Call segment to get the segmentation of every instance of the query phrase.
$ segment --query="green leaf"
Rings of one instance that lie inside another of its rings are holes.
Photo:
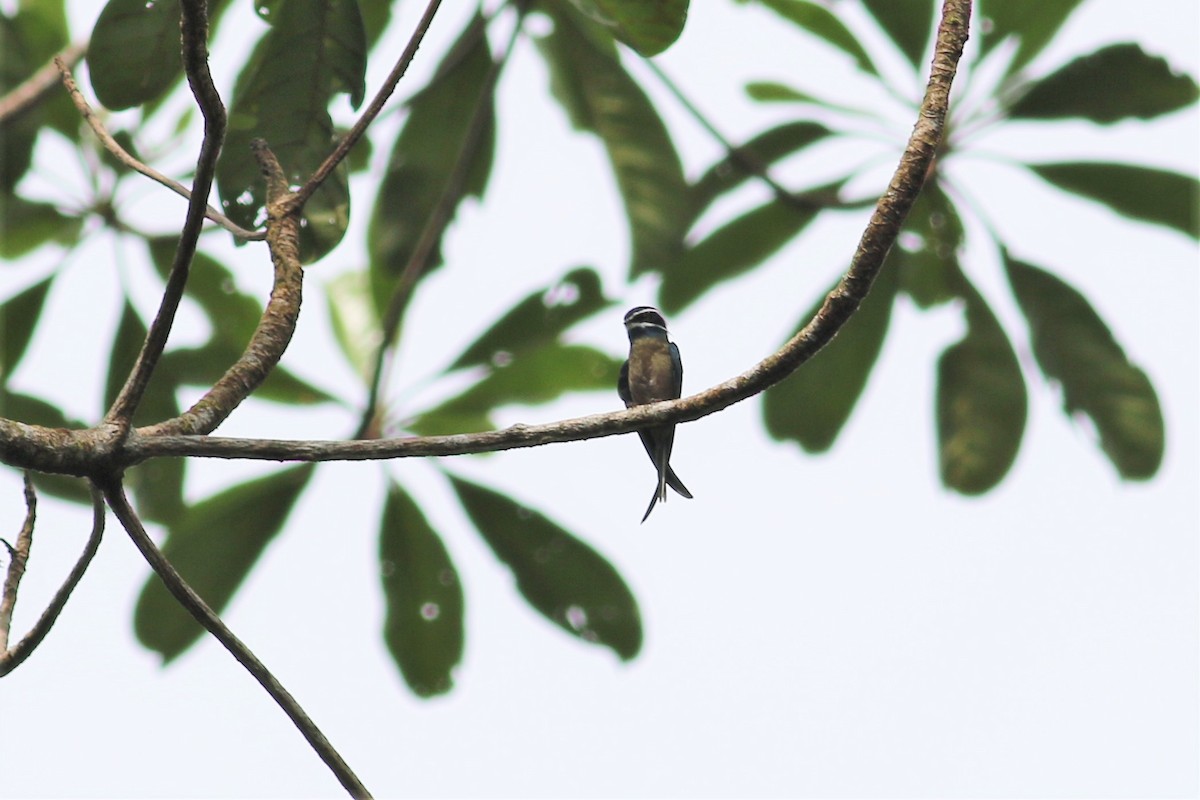
[[[93,29],[87,56],[92,87],[101,103],[109,109],[120,110],[140,105],[162,96],[182,74],[180,22],[180,4],[168,0],[108,0]]]
[[[5,382],[15,371],[31,339],[39,320],[49,288],[56,276],[52,275],[27,288],[0,304],[0,383]]]
[[[519,591],[535,610],[568,632],[586,641],[609,647],[625,661],[636,657],[642,642],[640,614],[634,597],[614,567],[596,551],[541,514],[495,491],[451,475],[451,483],[472,522],[497,556],[513,572]]]
[[[963,292],[968,330],[964,338],[943,352],[938,364],[936,398],[937,429],[941,478],[947,487],[967,495],[983,494],[996,486],[1011,468],[1019,449],[1027,414],[1026,388],[1015,353],[994,315],[978,292],[963,280]]]
[[[170,526],[162,548],[165,556],[191,586],[218,614],[224,611],[230,600],[265,550],[268,543],[277,535],[313,471],[312,464],[305,464],[237,485],[188,509]],[[152,575],[144,586],[137,603],[134,615],[135,632],[142,645],[161,654],[165,664],[180,655],[205,632],[166,589],[157,576]]]
[[[1123,216],[1167,226],[1196,238],[1200,235],[1200,218],[1198,214],[1200,183],[1192,176],[1153,168],[1114,163],[1081,162],[1075,163],[1037,164],[1028,165],[1033,172],[1059,188],[1102,203]]]
[[[380,574],[386,602],[386,616],[383,633],[385,642],[406,683],[416,695],[426,697],[449,692],[452,687],[452,670],[461,661],[464,642],[464,597],[458,574],[441,539],[413,500],[399,485],[392,483],[389,488],[380,528]]]
[[[196,301],[211,323],[213,339],[238,348],[244,347],[254,333],[263,312],[262,303],[239,291],[233,273],[211,256],[201,252],[196,252],[189,271],[186,295]],[[148,240],[149,253],[158,273],[164,278],[168,277],[179,237],[165,236]]]
[[[591,347],[552,343],[531,352],[500,361],[490,369],[486,377],[459,395],[424,413],[405,427],[422,435],[461,433],[493,429],[491,414],[501,406],[517,404],[529,405],[549,402],[570,391],[611,390],[616,386],[620,361]]]
[[[875,20],[913,66],[919,68],[933,33],[935,8],[940,5],[933,0],[861,0]]]
[[[36,106],[24,113],[10,117],[0,122],[0,203],[10,202],[6,196],[10,194],[27,171],[31,163],[33,148],[44,116],[40,108]],[[0,97],[6,96],[24,81],[40,66],[30,52],[31,46],[17,22],[0,12]]]
[[[62,215],[53,204],[27,201],[17,196],[0,192],[0,254],[0,258],[14,260],[51,241],[70,246],[77,241],[82,227],[82,221],[76,217]]]
[[[496,365],[550,344],[574,324],[611,305],[612,301],[604,297],[599,276],[592,268],[575,268],[550,286],[530,294],[520,301],[469,346],[452,365],[450,369],[481,365]]]
[[[351,270],[341,274],[326,284],[325,289],[335,339],[347,360],[366,385],[373,371],[376,353],[383,339],[381,323],[371,297],[369,276],[365,270]]]
[[[476,14],[444,58],[432,80],[409,102],[409,115],[391,153],[372,214],[368,236],[372,290],[379,318],[383,318],[398,280],[414,256],[416,247],[448,187],[456,190],[447,200],[455,211],[467,196],[482,197],[491,171],[495,144],[494,84],[488,79],[494,63],[487,43],[485,19]],[[417,266],[419,278],[441,264],[440,240],[444,230],[437,232],[437,243],[425,263]],[[470,166],[460,188],[448,186],[461,159],[469,159]],[[480,133],[473,142],[468,138],[478,108],[482,116]],[[445,220],[446,226],[453,220],[453,211]],[[463,153],[468,144],[472,152]]]
[[[682,32],[686,20],[689,2],[685,0],[571,0],[572,4],[580,11],[610,32],[612,36],[645,56],[658,55],[676,41]]]
[[[14,21],[17,25],[27,46],[27,53],[36,64],[46,62],[70,43],[70,34],[64,0],[19,0]]]
[[[805,0],[758,0],[760,4],[770,9],[780,16],[846,53],[854,59],[859,69],[870,74],[878,74],[874,64],[855,36],[836,15],[824,7]]]
[[[981,41],[980,58],[1011,35],[1020,41],[1008,71],[1016,73],[1034,59],[1052,39],[1082,0],[985,0],[980,10],[978,23],[972,22],[972,38],[978,34]]]
[[[335,93],[346,92],[355,106],[365,91],[366,43],[356,0],[289,0],[280,6],[274,26],[269,30],[239,77],[229,118],[229,130],[217,171],[218,188],[225,213],[243,227],[255,227],[265,212],[265,187],[250,147],[252,139],[263,138],[280,161],[290,185],[302,185],[334,147],[334,131],[327,108]],[[349,223],[350,203],[345,165],[335,170],[305,205],[301,235],[301,257],[308,262],[316,261],[338,245]]]
[[[1034,354],[1044,375],[1062,386],[1064,407],[1068,415],[1084,414],[1090,417],[1099,434],[1100,446],[1123,478],[1141,480],[1153,477],[1162,462],[1165,440],[1163,415],[1154,389],[1145,372],[1131,363],[1103,320],[1079,292],[1045,271],[1015,259],[1005,252],[1004,262],[1012,289],[1028,322]]]
[[[544,6],[556,25],[552,34],[536,41],[550,69],[552,94],[562,104],[575,128],[595,133],[604,143],[621,193],[630,227],[632,243],[631,273],[636,275],[661,268],[677,254],[691,219],[686,183],[679,158],[667,130],[650,100],[624,70],[614,46],[596,35],[595,26],[584,27],[585,20],[566,12],[558,5]]]
[[[829,449],[849,418],[865,386],[885,340],[899,280],[895,269],[884,268],[876,279],[871,291],[858,310],[838,333],[837,337],[788,378],[765,392],[763,406],[764,423],[769,434],[775,438],[795,440],[808,452],[823,452]],[[824,300],[823,296],[800,320],[797,331],[814,317]]]
[[[723,226],[687,250],[663,272],[663,280],[660,289],[660,305],[669,314],[677,313],[718,283],[731,279],[757,266],[780,249],[800,232],[818,214],[819,206],[799,207],[774,199]]]
[[[901,236],[888,254],[884,269],[895,269],[899,274],[902,288],[919,307],[927,308],[947,302],[960,296],[962,276],[958,255],[963,245],[964,229],[957,210],[936,180],[930,180],[920,193],[905,223]]]
[[[1079,57],[1055,72],[1031,84],[1028,90],[1009,110],[1013,118],[1054,119],[1077,117],[1100,123],[1110,123],[1129,118],[1149,119],[1192,105],[1198,97],[1197,83],[1189,76],[1176,74],[1164,59],[1149,55],[1136,44],[1112,44],[1086,56]]]
[[[741,185],[754,174],[746,169],[746,162],[759,165],[764,170],[787,157],[795,154],[831,135],[832,131],[817,122],[798,121],[783,124],[758,134],[736,149],[734,155],[728,155],[709,168],[692,187],[691,194],[694,218],[699,216],[717,197]]]

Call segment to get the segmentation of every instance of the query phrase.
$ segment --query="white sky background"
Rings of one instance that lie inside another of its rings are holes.
[[[945,492],[937,481],[932,402],[936,356],[959,332],[956,312],[920,315],[903,301],[866,396],[831,454],[815,459],[765,437],[756,400],[680,428],[674,464],[697,498],[673,501],[638,526],[653,476],[640,445],[630,436],[447,461],[445,467],[507,490],[592,543],[617,566],[641,602],[647,640],[632,664],[566,636],[527,607],[430,464],[392,464],[443,533],[466,585],[467,655],[448,698],[420,702],[404,686],[382,644],[376,532],[382,487],[379,465],[326,465],[225,618],[294,694],[377,796],[1195,796],[1198,782],[1198,352],[1196,248],[1182,234],[1123,222],[1099,206],[1068,203],[989,162],[954,172],[1023,258],[1051,269],[1082,289],[1161,393],[1169,444],[1160,476],[1146,484],[1121,484],[1083,425],[1068,423],[1020,337],[1015,341],[1030,387],[1030,420],[1017,466],[998,490],[974,501]],[[165,670],[131,636],[131,610],[149,569],[113,523],[99,554],[51,635],[29,661],[0,684],[0,797],[338,796],[338,784],[252,679],[215,642],[205,641]],[[460,213],[447,252],[449,267],[423,285],[408,324],[396,391],[441,367],[513,301],[579,263],[595,264],[621,302],[578,337],[619,353],[624,308],[655,299],[650,280],[623,291],[628,238],[599,143],[569,133],[530,43],[523,42],[502,80],[498,160],[484,207]],[[746,79],[779,79],[853,103],[862,85],[843,60],[767,15],[723,2],[695,2],[684,37],[660,62],[735,140],[763,129],[788,111],[749,103],[740,92]],[[670,321],[687,367],[685,391],[696,391],[736,374],[772,350],[849,258],[865,215],[818,224],[769,266]],[[54,289],[50,312],[72,316],[73,340],[41,328],[16,383],[60,400],[74,415],[94,419],[122,279],[134,283],[148,272],[137,249],[99,235]],[[1041,72],[1106,42],[1134,40],[1196,76],[1199,12],[1193,0],[1146,4],[1090,0],[1036,65]],[[1124,124],[1098,134],[1080,124],[1044,143],[1041,126],[984,141],[990,152],[1035,152],[1046,161],[1108,156],[1195,173],[1198,159],[1196,110],[1150,125]],[[359,244],[371,197],[360,192],[347,242],[309,273],[308,304],[285,365],[326,385],[355,385],[329,344],[321,284],[340,269],[364,263]],[[13,635],[30,625],[83,546],[90,512],[44,499]],[[240,409],[223,434],[338,438],[354,425],[345,411]],[[1024,330],[989,249],[974,247],[966,265],[1012,333]],[[212,234],[202,242],[262,296],[270,274],[263,253]],[[664,96],[660,99],[692,176],[716,158],[719,149]],[[615,391],[502,414],[501,424],[545,421],[618,407]],[[184,206],[154,185],[129,181],[135,216],[169,228]],[[263,468],[255,464],[193,463],[188,496],[197,499]],[[424,77],[472,4],[448,3],[413,71]],[[247,3],[235,4],[212,51],[226,98],[234,75],[221,61],[252,17]],[[798,183],[835,163],[858,163],[882,151],[870,142],[811,159],[783,175]],[[0,472],[0,533],[14,536],[23,515],[17,475]],[[45,184],[79,185],[74,160],[41,153]],[[89,31],[101,4],[73,2],[79,37]],[[31,281],[37,266],[0,275],[4,297]],[[394,28],[395,53],[423,4],[411,2]],[[372,92],[389,66],[378,57],[367,85]],[[157,298],[137,284],[138,306],[151,310]],[[904,140],[912,120],[896,119],[894,148]]]

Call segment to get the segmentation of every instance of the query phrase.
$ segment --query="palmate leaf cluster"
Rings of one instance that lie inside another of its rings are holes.
[[[510,45],[535,50],[547,69],[550,91],[573,127],[602,141],[629,221],[630,280],[652,273],[661,279],[658,304],[671,315],[685,311],[707,292],[762,265],[825,213],[866,207],[871,198],[845,196],[852,173],[826,185],[777,187],[769,201],[731,214],[723,201],[767,170],[829,141],[854,136],[852,97],[830,105],[790,79],[747,85],[749,99],[790,111],[792,118],[762,131],[695,176],[686,175],[669,129],[630,66],[669,47],[685,28],[687,0],[544,0],[534,3],[491,3],[469,19],[424,87],[401,86],[405,121],[391,140],[375,134],[363,146],[390,153],[374,197],[357,197],[353,213],[369,215],[366,268],[344,272],[328,284],[327,305],[341,351],[368,388],[381,368],[380,345],[410,336],[404,314],[423,278],[446,267],[441,241],[461,202],[485,200],[503,109],[496,98]],[[868,300],[831,346],[763,398],[764,425],[771,434],[818,453],[832,446],[869,379],[901,296],[922,308],[961,306],[967,333],[938,359],[936,409],[941,479],[953,491],[984,493],[1003,480],[1021,444],[1029,392],[1011,340],[1028,339],[1044,377],[1060,385],[1066,412],[1090,416],[1104,453],[1124,478],[1149,479],[1161,461],[1165,430],[1154,389],[1083,295],[1011,243],[994,244],[1028,328],[1006,331],[962,261],[969,212],[953,179],[953,160],[971,155],[969,133],[1009,121],[1085,120],[1101,125],[1168,114],[1196,102],[1196,83],[1132,43],[1105,47],[1034,78],[1027,69],[1080,3],[995,0],[978,4],[972,59],[1005,59],[989,104],[953,119],[939,162]],[[367,95],[366,65],[392,16],[388,0],[273,0],[254,7],[266,25],[227,96],[230,124],[216,179],[223,212],[245,228],[262,223],[263,188],[248,142],[266,138],[296,185],[314,170],[340,135],[328,108],[337,99],[358,109]],[[428,407],[371,407],[277,369],[255,397],[287,405],[343,404],[362,414],[361,435],[461,433],[489,429],[501,407],[544,403],[574,391],[614,390],[619,357],[563,338],[577,324],[613,307],[595,269],[575,266],[505,311],[443,369],[447,384],[467,387]],[[475,530],[513,574],[518,590],[534,609],[571,634],[632,659],[642,638],[637,600],[607,560],[576,535],[518,500],[445,470],[446,480]],[[196,502],[184,500],[185,462],[166,460],[138,467],[128,477],[142,515],[168,529],[164,552],[212,607],[223,610],[287,520],[316,467],[288,467]],[[423,697],[448,691],[463,650],[464,595],[450,550],[418,497],[389,472],[378,532],[381,587],[388,607],[383,637],[408,685]],[[95,147],[66,98],[52,93],[2,129],[0,255],[11,260],[42,247],[78,247],[94,219],[138,242],[161,275],[171,263],[172,236],[128,233],[114,199],[119,182],[143,180],[104,155],[91,161],[98,193],[87,208],[23,199],[21,185],[39,136],[62,135],[84,151]],[[151,123],[172,108],[166,98],[184,89],[178,50],[179,12],[176,3],[109,0],[92,31],[87,57],[94,96],[108,109],[138,109],[135,120],[113,134],[151,154],[170,150],[171,141],[144,142]],[[262,302],[239,291],[227,266],[202,253],[193,265],[187,293],[211,324],[207,341],[167,351],[135,422],[143,425],[179,414],[180,390],[211,385],[246,344]],[[1133,164],[1041,163],[1022,165],[1057,190],[1196,238],[1195,179]],[[58,275],[39,276],[0,306],[3,415],[29,422],[79,427],[50,402],[8,389]],[[58,0],[24,0],[12,17],[0,17],[0,95],[19,83],[68,42],[65,18]],[[897,83],[842,17],[850,1],[758,0],[795,31],[799,46],[832,47],[894,94]],[[937,5],[931,0],[861,0],[870,18],[920,82],[932,41]],[[320,262],[345,236],[352,213],[349,175],[369,162],[360,149],[306,205],[303,244],[306,261]],[[140,596],[134,622],[140,640],[170,661],[202,634],[154,579]],[[146,332],[145,319],[126,301],[111,339],[106,401],[118,390]],[[83,501],[87,490],[68,479],[39,476],[41,489]],[[215,31],[231,3],[209,4]],[[522,24],[531,13],[549,21],[531,33]],[[186,111],[174,128],[196,124]]]

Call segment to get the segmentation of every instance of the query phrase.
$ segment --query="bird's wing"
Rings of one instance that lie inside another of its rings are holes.
[[[680,398],[682,391],[683,369],[679,348],[673,342],[669,344],[669,350],[672,366],[672,373],[674,380],[672,388],[673,390],[673,398]]]
[[[618,395],[627,407],[632,406],[632,399],[629,387],[628,373],[629,371],[629,363],[627,359],[621,366],[617,386]]]

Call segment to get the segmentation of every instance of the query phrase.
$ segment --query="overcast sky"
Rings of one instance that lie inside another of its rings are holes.
[[[1051,269],[1082,289],[1159,391],[1169,439],[1161,473],[1147,484],[1122,484],[1083,424],[1068,422],[1020,337],[1015,342],[1030,388],[1029,428],[1011,476],[987,497],[966,500],[939,487],[933,424],[934,362],[962,330],[957,310],[920,315],[904,300],[867,393],[831,454],[815,459],[765,437],[756,400],[679,428],[674,465],[697,498],[672,501],[638,525],[654,475],[634,436],[444,461],[443,467],[501,488],[562,523],[612,559],[640,600],[647,639],[631,664],[562,634],[524,604],[432,465],[413,461],[389,466],[419,498],[446,539],[466,587],[468,640],[453,693],[431,702],[410,695],[383,648],[376,531],[383,484],[379,465],[326,465],[225,618],[274,671],[377,796],[1195,796],[1198,786],[1198,366],[1196,245],[1175,231],[1125,223],[1098,206],[1060,202],[1030,179],[979,161],[954,173],[1021,257]],[[0,797],[337,796],[339,786],[254,681],[216,644],[206,640],[165,669],[132,638],[131,611],[149,569],[114,524],[90,571],[40,651],[0,684]],[[408,323],[395,392],[440,368],[511,302],[582,262],[595,265],[619,303],[576,336],[618,354],[624,308],[654,301],[654,282],[621,283],[629,253],[624,226],[599,144],[569,131],[530,42],[522,42],[502,82],[498,161],[485,206],[461,213],[446,251],[449,267],[423,285]],[[733,376],[773,350],[847,261],[866,216],[822,222],[752,278],[712,294],[669,323],[686,362],[687,393]],[[764,15],[722,2],[695,2],[684,37],[660,62],[734,139],[759,131],[785,112],[751,105],[740,89],[747,79],[780,79],[852,102],[859,87],[843,60]],[[98,235],[52,295],[50,311],[95,334],[82,342],[41,329],[16,381],[93,420],[123,279],[146,311],[155,306],[138,249]],[[1144,4],[1089,0],[1034,68],[1043,71],[1107,42],[1134,40],[1196,76],[1200,15],[1194,0]],[[1045,142],[1033,127],[982,143],[992,153],[1036,153],[1045,160],[1108,157],[1197,172],[1196,109],[1156,124],[1123,124],[1098,136],[1079,124]],[[342,269],[357,267],[369,195],[359,194],[347,242],[309,273],[308,303],[286,366],[325,385],[355,386],[329,342],[321,286]],[[90,514],[45,500],[13,635],[30,625],[83,546]],[[239,410],[222,433],[334,439],[353,427],[352,414],[334,409],[283,410],[262,405]],[[993,257],[974,226],[967,268],[1012,333],[1023,329]],[[614,391],[501,414],[500,424],[546,421],[619,407]],[[716,159],[718,148],[657,90],[691,176]],[[233,249],[216,233],[202,243],[260,294],[269,275],[261,249]],[[190,469],[189,497],[199,499],[264,467],[209,462]],[[130,211],[156,224],[184,207],[157,187],[133,182]],[[212,53],[226,97],[234,74],[219,60],[253,19],[247,3],[232,6]],[[17,475],[0,472],[3,535],[15,534],[23,514]],[[895,119],[894,142],[828,152],[851,163],[900,146],[912,120]],[[444,44],[471,4],[449,3],[430,36]],[[46,184],[81,180],[51,152],[39,154]],[[8,296],[49,263],[0,274],[0,292]],[[88,33],[101,4],[72,2],[77,37]],[[422,3],[408,2],[393,33],[402,42]],[[441,44],[423,48],[413,71],[427,76]],[[782,174],[800,184],[810,162]],[[389,67],[372,63],[370,91]]]

